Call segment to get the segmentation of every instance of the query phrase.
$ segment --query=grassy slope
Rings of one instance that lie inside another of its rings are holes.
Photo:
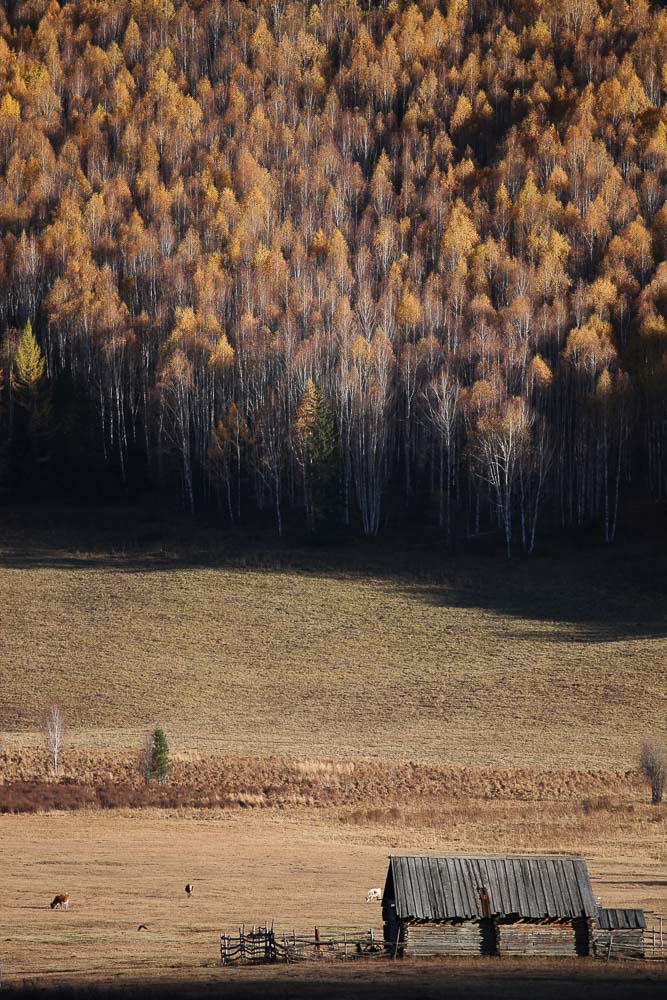
[[[620,549],[545,557],[511,563],[480,556],[447,562],[418,545],[400,553],[383,550],[272,552],[268,569],[265,557],[234,554],[219,536],[201,535],[176,546],[177,530],[154,553],[112,552],[127,541],[120,528],[98,534],[98,551],[85,531],[71,532],[65,545],[61,531],[26,533],[7,521],[0,547],[0,671],[3,678],[0,730],[28,735],[38,730],[41,707],[53,696],[63,701],[73,740],[96,743],[93,731],[102,727],[104,745],[132,745],[145,725],[161,720],[177,746],[188,748],[336,755],[382,755],[467,764],[532,764],[544,766],[625,766],[635,761],[638,740],[648,730],[664,728],[667,700],[663,674],[667,629],[664,570],[658,556]]]

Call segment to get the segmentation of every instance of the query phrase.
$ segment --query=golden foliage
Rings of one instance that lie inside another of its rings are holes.
[[[14,356],[11,371],[11,386],[20,398],[25,398],[35,393],[45,377],[46,363],[43,353],[34,336],[31,322],[28,321],[20,338]]]

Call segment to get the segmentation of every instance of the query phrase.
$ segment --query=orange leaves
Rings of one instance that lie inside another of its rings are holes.
[[[530,377],[533,381],[541,390],[545,390],[549,388],[553,380],[552,370],[546,361],[538,354],[533,357],[529,366],[529,373]]]
[[[586,323],[572,330],[568,336],[565,348],[563,352],[563,358],[574,366],[576,370],[594,379],[601,370],[613,362],[616,357],[616,350],[611,341],[611,325],[593,314]]]
[[[21,116],[21,110],[19,102],[13,98],[11,94],[6,91],[0,101],[0,134],[5,144],[5,151],[13,141]]]
[[[458,98],[457,102],[451,117],[449,126],[452,133],[459,131],[469,120],[472,114],[472,105],[465,95],[461,94]]]
[[[406,287],[397,308],[396,315],[400,324],[408,330],[412,330],[420,324],[422,317],[422,312],[419,300],[412,290]]]
[[[504,447],[509,448],[526,443],[532,422],[533,416],[527,403],[523,398],[515,396],[505,400],[497,409],[486,409],[476,422],[476,430],[482,437],[499,439]]]
[[[230,368],[234,361],[235,354],[224,332],[216,342],[209,359],[209,366],[222,370]]]
[[[572,395],[585,409],[619,380],[617,346],[634,378],[660,366],[665,352],[665,291],[660,262],[667,247],[665,17],[646,5],[574,0],[536,4],[384,3],[284,4],[140,0],[118,4],[53,3],[31,14],[30,30],[4,31],[0,40],[0,198],[2,313],[14,327],[31,315],[49,318],[49,363],[98,372],[113,363],[117,428],[143,422],[150,451],[154,414],[146,404],[157,384],[191,384],[179,413],[181,451],[190,446],[203,458],[212,426],[224,437],[231,405],[263,426],[256,439],[271,440],[278,477],[298,391],[311,376],[349,417],[346,434],[359,431],[357,476],[366,463],[369,426],[383,477],[398,455],[426,483],[433,441],[410,408],[443,365],[460,391],[460,433],[490,413],[503,434],[516,415],[512,397],[522,395],[569,428],[563,409]],[[236,473],[251,491],[263,458],[252,475]]]
[[[159,386],[162,392],[166,391],[187,392],[193,387],[193,368],[184,351],[177,347],[168,356],[160,371]]]
[[[123,52],[126,59],[130,65],[136,62],[140,55],[142,48],[142,39],[140,30],[134,17],[130,17],[126,29],[122,45]]]
[[[250,51],[256,64],[262,69],[266,71],[269,67],[275,48],[275,41],[271,33],[263,16],[260,16],[257,27],[250,40]]]
[[[656,354],[661,355],[663,368],[667,361],[667,263],[662,262],[658,267],[652,281],[646,287],[641,295],[639,303],[640,335],[644,345],[644,355],[646,346],[653,344],[655,349],[646,359],[649,367],[654,363]]]
[[[608,239],[611,234],[606,208],[601,198],[599,197],[590,203],[583,217],[581,227],[584,238],[589,247],[590,252],[592,257],[594,245],[601,241]]]
[[[396,363],[396,359],[391,343],[383,330],[378,329],[373,336],[370,343],[360,336],[355,339],[351,347],[350,355],[354,367],[363,383],[369,382],[380,383],[386,387],[388,378]]]
[[[308,378],[298,404],[294,420],[292,426],[292,430],[295,442],[298,448],[303,449],[316,419],[317,401],[315,386],[312,379]]]
[[[466,205],[458,198],[453,207],[441,243],[441,251],[444,267],[453,274],[462,265],[467,269],[467,259],[481,240],[472,220],[470,212]]]
[[[54,283],[46,298],[47,315],[51,325],[71,332],[74,336],[98,339],[105,347],[108,343],[123,339],[127,334],[129,326],[129,312],[124,302],[120,299],[114,277],[109,267],[98,268],[89,256],[71,258],[62,277]]]
[[[653,261],[651,236],[645,226],[642,218],[638,216],[635,220],[628,225],[623,232],[624,249],[625,257],[643,277]]]
[[[315,256],[326,256],[329,248],[329,242],[326,235],[322,229],[318,229],[313,235],[311,240],[309,249],[311,254]]]
[[[387,215],[393,200],[393,186],[390,179],[391,170],[391,166],[384,150],[378,159],[370,184],[370,194],[377,213],[379,217]]]
[[[216,314],[204,306],[204,311],[195,311],[192,307],[176,308],[175,321],[170,335],[165,345],[167,351],[182,350],[199,363],[204,359],[210,368],[221,371],[232,366],[234,359],[234,351],[221,327]]]
[[[618,291],[615,285],[607,278],[598,278],[589,287],[587,295],[589,306],[594,309],[601,320],[608,318],[610,311],[617,301]]]

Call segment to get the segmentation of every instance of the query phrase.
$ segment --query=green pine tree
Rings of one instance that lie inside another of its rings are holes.
[[[156,778],[159,784],[164,782],[168,776],[170,768],[169,757],[169,750],[165,733],[160,727],[156,727],[153,733],[152,741],[151,764],[151,776]]]
[[[330,523],[334,519],[337,503],[338,444],[332,415],[319,387],[315,386],[312,380],[308,379],[297,409],[293,428],[297,451],[303,469],[306,511],[309,530],[314,532]]]
[[[320,388],[316,386],[315,395],[315,407],[314,418],[310,428],[309,443],[309,454],[310,460],[307,471],[311,498],[314,527],[322,527],[330,524],[335,519],[338,503],[338,470],[339,466],[338,441],[332,414]]]

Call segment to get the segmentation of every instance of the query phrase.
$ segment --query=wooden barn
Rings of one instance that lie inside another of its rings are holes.
[[[384,936],[387,947],[397,955],[525,955],[566,956],[590,954],[594,918],[598,913],[585,860],[579,856],[455,856],[393,855],[390,859],[383,897]]]
[[[646,925],[644,912],[640,909],[619,909],[598,907],[593,927],[593,943],[596,956],[604,958],[645,958],[644,932]]]

